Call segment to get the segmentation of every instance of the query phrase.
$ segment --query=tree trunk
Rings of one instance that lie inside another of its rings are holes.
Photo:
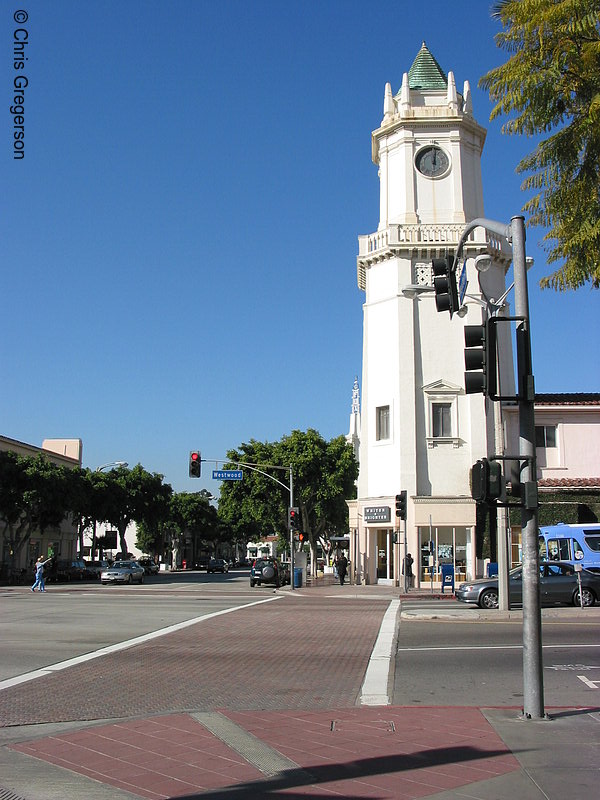
[[[120,548],[121,553],[124,555],[128,552],[127,543],[125,537],[126,530],[127,524],[121,525],[118,529],[119,534]]]

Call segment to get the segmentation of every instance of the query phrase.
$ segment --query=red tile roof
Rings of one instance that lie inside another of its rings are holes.
[[[538,488],[589,488],[600,489],[600,477],[592,477],[588,478],[545,478],[538,480]]]
[[[535,405],[600,405],[600,393],[536,393],[535,398]]]

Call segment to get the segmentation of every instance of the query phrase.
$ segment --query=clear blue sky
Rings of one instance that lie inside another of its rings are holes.
[[[92,2],[3,0],[0,25],[4,132],[0,153],[2,278],[0,434],[38,445],[47,437],[81,437],[85,467],[122,459],[163,474],[176,490],[219,489],[209,478],[214,465],[205,463],[201,481],[188,479],[188,450],[199,447],[204,457],[218,458],[248,439],[277,440],[295,429],[317,428],[326,439],[348,431],[353,378],[361,373],[363,295],[356,286],[357,235],[374,231],[378,223],[378,176],[371,159],[370,133],[381,123],[385,82],[396,92],[424,40],[445,71],[453,70],[459,90],[468,79],[474,92],[474,116],[489,130],[482,160],[486,217],[505,222],[519,212],[525,199],[514,166],[534,142],[500,134],[500,122],[489,123],[490,102],[476,86],[481,75],[507,58],[496,46],[488,2],[426,0],[420,3],[318,1],[96,0]],[[529,276],[536,391],[599,391],[597,294],[587,288],[562,295],[537,289],[537,279],[548,271],[538,232],[528,233],[527,251],[537,261]],[[28,11],[25,110],[25,159],[12,160],[12,114],[14,11]]]

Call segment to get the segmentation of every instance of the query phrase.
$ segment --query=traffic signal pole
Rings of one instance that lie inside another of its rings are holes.
[[[532,366],[528,292],[526,272],[524,217],[515,215],[511,221],[516,316],[523,317],[516,330],[519,392],[519,447],[522,491],[521,496],[523,587],[523,717],[538,719],[545,716],[544,705],[540,591],[539,586],[538,514],[534,406],[534,380]]]
[[[295,563],[294,552],[294,533],[291,523],[290,525],[289,535],[290,541],[290,587],[291,591],[295,591],[295,578],[294,567]],[[290,507],[294,507],[293,480],[293,474],[292,467],[290,464],[289,469],[289,481],[290,503]]]
[[[522,549],[523,663],[523,719],[539,719],[545,717],[544,705],[540,589],[538,537],[538,507],[534,408],[535,392],[532,365],[528,291],[525,246],[525,226],[523,216],[513,216],[509,227],[497,221],[481,218],[475,219],[463,229],[451,268],[455,271],[464,243],[475,228],[481,227],[507,240],[512,248],[515,300],[516,342],[518,379],[520,496],[521,500]]]

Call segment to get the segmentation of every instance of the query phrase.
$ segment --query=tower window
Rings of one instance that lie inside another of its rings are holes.
[[[376,439],[377,441],[390,439],[390,409],[389,404],[385,406],[376,407]]]
[[[450,438],[452,435],[452,403],[444,403],[434,402],[431,407],[432,415],[432,430],[433,438]]]

